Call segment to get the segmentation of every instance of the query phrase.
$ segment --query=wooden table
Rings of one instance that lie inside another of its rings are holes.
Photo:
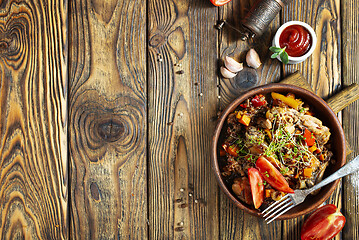
[[[219,9],[206,0],[61,0],[0,0],[0,110],[0,239],[247,239],[299,239],[300,229],[304,218],[276,222],[268,225],[236,208],[219,189],[212,171],[210,159],[211,139],[217,115],[228,103],[245,90],[239,82],[220,78],[218,74],[221,58],[230,54],[243,62],[245,52],[252,47],[258,50],[264,65],[255,71],[246,67],[240,74],[242,79],[255,80],[260,84],[278,81],[298,69],[303,74],[317,94],[325,99],[353,82],[359,83],[359,29],[358,18],[359,2],[355,0],[295,0],[274,20],[265,34],[253,41],[242,42],[235,33],[224,29],[221,33],[214,28],[217,20],[223,18],[237,25],[254,0],[235,0]],[[299,20],[309,23],[316,31],[319,41],[313,56],[301,64],[284,66],[269,57],[268,47],[278,25],[289,20]],[[359,187],[358,173],[344,179],[328,202],[337,205],[346,217],[347,221],[344,229],[336,239],[359,239]],[[359,153],[359,105],[355,102],[339,115],[354,153],[348,159]]]

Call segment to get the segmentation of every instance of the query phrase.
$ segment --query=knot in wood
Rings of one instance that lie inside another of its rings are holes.
[[[4,36],[5,35],[0,33],[0,54],[4,55],[5,54],[9,54],[13,51],[14,51],[13,47],[10,47],[14,45],[14,39],[10,37]]]
[[[4,17],[4,21],[0,23],[0,56],[5,58],[9,61],[10,65],[16,68],[21,64],[26,56],[24,53],[29,50],[30,46],[29,45],[31,41],[29,33],[30,29],[30,25],[28,15],[24,7],[24,12],[14,13]],[[36,48],[36,45],[31,47]]]
[[[150,41],[149,42],[150,46],[154,48],[157,48],[161,46],[165,43],[166,40],[164,36],[163,35],[163,34],[158,33],[151,37]]]
[[[122,135],[124,131],[124,126],[121,122],[111,119],[100,123],[98,126],[98,133],[101,138],[106,141],[110,142],[114,142],[121,138]]]
[[[8,45],[8,43],[3,41],[0,41],[0,52],[2,53],[6,51],[7,51]]]
[[[94,182],[93,181],[90,185],[90,190],[92,198],[97,202],[101,201],[100,196],[100,191],[97,184]]]

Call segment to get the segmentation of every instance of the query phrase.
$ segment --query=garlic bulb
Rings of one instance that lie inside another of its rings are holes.
[[[226,56],[224,61],[225,65],[226,68],[233,73],[236,73],[242,70],[243,68],[243,63],[240,63],[238,62],[234,59],[228,56]]]
[[[260,67],[261,63],[258,53],[253,49],[251,49],[247,52],[246,59],[247,65],[256,69],[259,67]]]
[[[237,74],[238,73],[234,73],[230,71],[226,68],[222,66],[221,68],[220,66],[220,71],[221,73],[224,78],[229,78],[227,79],[234,78]]]

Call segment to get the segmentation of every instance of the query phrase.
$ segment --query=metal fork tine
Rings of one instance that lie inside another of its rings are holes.
[[[264,213],[269,210],[273,207],[276,207],[274,206],[280,203],[289,197],[287,196],[289,195],[286,195],[284,196],[279,200],[273,203],[264,210],[261,212]]]
[[[286,209],[285,209],[280,213],[278,214],[273,218],[269,221],[266,223],[268,224],[275,220],[275,219],[291,209],[292,208],[296,206],[294,203],[293,205],[292,205]]]
[[[266,216],[265,219],[266,221],[274,216],[284,209],[292,205],[294,203],[291,201],[287,202],[285,203],[287,204],[285,204],[275,211],[271,213],[272,214]]]
[[[268,216],[268,215],[272,213],[279,208],[285,204],[286,204],[291,201],[290,200],[289,198],[286,199],[280,202],[266,213],[263,215],[264,218]]]
[[[280,210],[284,208],[283,207],[288,205],[289,203],[290,205],[291,200],[289,199],[287,199],[284,201],[279,205],[275,207],[275,208],[268,212],[264,215],[262,216],[265,218],[269,218],[271,217]]]
[[[283,197],[279,200],[280,201],[275,202],[265,209],[262,213],[265,213],[263,217],[267,216],[268,214],[275,210],[288,201],[288,199],[291,200],[287,197],[289,196],[287,195]],[[264,212],[268,212],[266,213]]]

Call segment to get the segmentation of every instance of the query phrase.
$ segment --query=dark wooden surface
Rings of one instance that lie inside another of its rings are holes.
[[[266,239],[299,239],[300,229],[305,217],[268,224],[236,208],[219,189],[211,169],[210,157],[211,139],[217,116],[229,102],[246,90],[242,80],[259,84],[277,82],[299,69],[313,91],[326,100],[351,83],[359,83],[359,48],[356,43],[359,36],[358,16],[359,2],[354,0],[295,0],[278,15],[263,36],[243,43],[235,33],[226,28],[219,32],[213,27],[222,17],[236,26],[255,0],[234,0],[223,7],[214,7],[209,0],[135,0],[131,1],[111,0],[72,0],[58,1],[0,0],[0,142],[0,239]],[[312,25],[318,37],[318,45],[312,56],[302,64],[284,66],[276,60],[270,59],[269,47],[276,30],[281,24],[290,20],[300,20]],[[327,202],[338,206],[348,220],[344,229],[335,239],[359,240],[358,206],[359,202],[359,174],[354,174],[343,179],[342,183]],[[259,54],[263,63],[256,71],[246,66],[237,78],[230,80],[221,78],[218,73],[224,56],[229,55],[242,62],[249,48],[254,48]],[[359,153],[359,103],[355,102],[339,113],[352,152],[348,160]]]

